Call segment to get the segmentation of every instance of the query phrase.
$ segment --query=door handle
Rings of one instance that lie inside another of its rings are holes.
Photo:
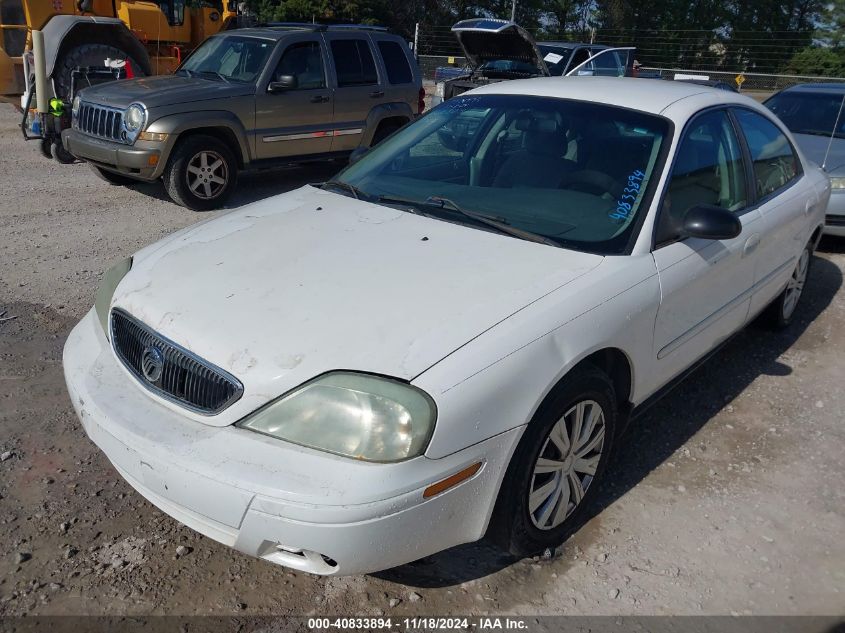
[[[804,215],[809,215],[815,206],[817,202],[817,199],[812,198],[814,199],[808,199],[805,204],[804,211]]]
[[[311,97],[310,102],[313,103],[324,103],[329,101],[329,97],[324,95],[319,95]]]
[[[746,241],[743,250],[743,257],[752,253],[756,250],[760,243],[760,234],[752,234]]]
[[[382,90],[376,90],[372,92],[371,91],[370,96],[372,98],[379,98],[384,96],[384,91]]]

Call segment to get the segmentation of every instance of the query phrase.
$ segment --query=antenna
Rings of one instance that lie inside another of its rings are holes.
[[[821,166],[822,170],[825,170],[830,151],[836,134],[842,114],[843,110],[845,107],[845,95],[843,95],[839,110],[832,130],[827,149]]]

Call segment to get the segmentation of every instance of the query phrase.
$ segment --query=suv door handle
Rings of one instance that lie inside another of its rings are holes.
[[[383,97],[385,93],[384,92],[383,90],[376,90],[370,93],[370,98],[378,98]]]
[[[329,101],[330,100],[328,96],[324,95],[317,95],[312,97],[311,96],[310,102],[313,103],[324,103]]]

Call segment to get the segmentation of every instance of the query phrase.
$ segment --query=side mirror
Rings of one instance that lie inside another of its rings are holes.
[[[366,147],[358,147],[351,153],[348,160],[348,164],[351,165],[357,162],[368,152],[370,148]]]
[[[688,210],[684,217],[681,233],[684,236],[696,237],[704,239],[715,240],[731,239],[736,237],[742,232],[742,225],[738,217],[732,212],[724,208],[712,205],[698,205]]]
[[[298,84],[297,78],[292,75],[283,75],[278,77],[278,81],[270,82],[268,86],[268,92],[274,94],[283,92],[297,88]]]

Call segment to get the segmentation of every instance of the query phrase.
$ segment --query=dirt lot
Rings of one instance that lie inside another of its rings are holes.
[[[842,413],[845,402],[845,293],[840,292],[845,264],[845,242],[824,241],[796,324],[777,335],[751,327],[631,428],[590,521],[551,562],[507,560],[486,544],[467,546],[376,576],[328,579],[292,572],[243,556],[189,530],[155,509],[124,483],[83,432],[70,407],[60,369],[64,337],[89,306],[101,272],[107,264],[168,233],[205,217],[170,204],[158,185],[116,189],[96,180],[85,165],[62,166],[43,160],[19,138],[14,110],[2,105],[0,119],[0,311],[6,313],[0,329],[0,614],[482,614],[845,614],[845,427]],[[233,204],[244,204],[327,176],[326,168],[272,172],[244,179]]]

